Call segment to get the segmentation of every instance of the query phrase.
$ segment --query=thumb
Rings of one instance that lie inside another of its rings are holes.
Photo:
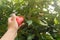
[[[12,20],[15,21],[16,21],[16,15],[14,14],[12,14]]]

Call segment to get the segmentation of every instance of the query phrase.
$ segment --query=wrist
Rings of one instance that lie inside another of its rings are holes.
[[[10,29],[12,28],[8,29],[8,31],[14,32],[18,32],[17,31],[16,29]]]
[[[16,27],[12,26],[10,26],[9,25],[8,30],[12,30],[17,31],[18,29],[18,27],[14,26]]]

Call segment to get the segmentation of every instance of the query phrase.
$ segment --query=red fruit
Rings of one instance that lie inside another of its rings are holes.
[[[19,27],[23,22],[24,21],[24,17],[22,16],[18,16],[17,15],[16,20],[18,24]]]

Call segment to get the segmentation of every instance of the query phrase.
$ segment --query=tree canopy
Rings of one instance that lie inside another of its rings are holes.
[[[24,23],[26,24],[22,26],[18,31],[18,37],[17,35],[16,40],[60,40],[60,0],[0,0],[0,37],[6,32],[7,28],[7,20],[10,16],[10,13],[11,15],[14,11],[16,14],[17,15],[22,16],[20,15],[24,16],[25,19]]]

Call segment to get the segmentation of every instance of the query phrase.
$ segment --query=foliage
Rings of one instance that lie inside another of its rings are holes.
[[[59,0],[58,1],[56,0],[0,0],[0,37],[6,32],[7,28],[7,20],[11,13],[16,12],[18,16],[19,15],[23,15],[25,19],[25,23],[24,21],[25,25],[21,27],[18,31],[18,35],[16,39],[17,40],[60,40],[60,7],[58,2],[60,2]]]

